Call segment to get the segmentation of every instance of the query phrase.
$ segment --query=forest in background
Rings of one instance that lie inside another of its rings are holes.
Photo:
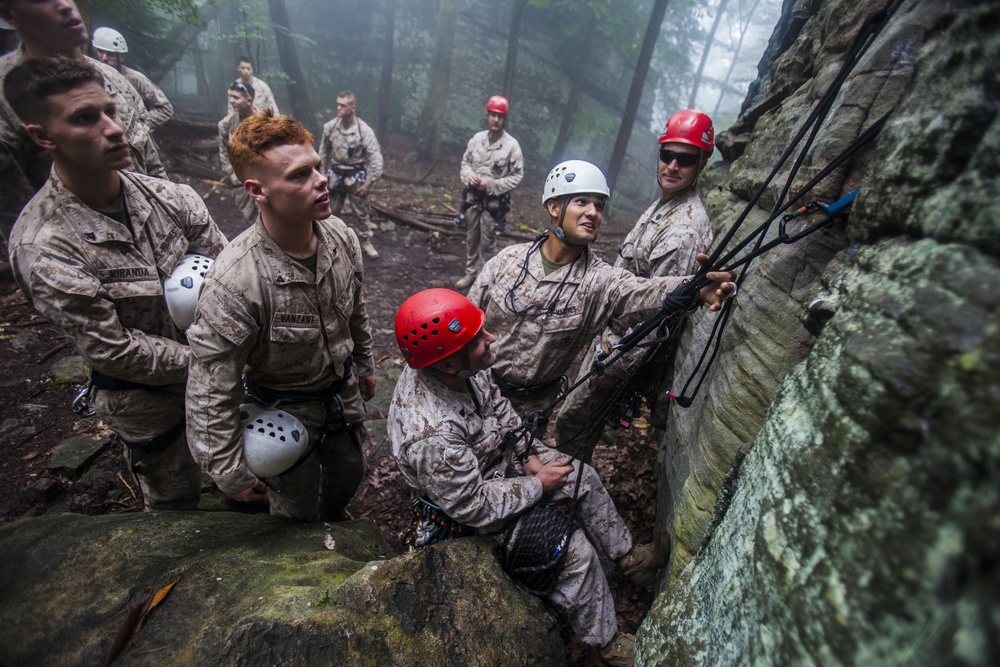
[[[781,9],[779,0],[510,0],[498,3],[478,0],[83,0],[78,4],[91,29],[107,24],[123,33],[129,44],[128,63],[150,76],[168,94],[180,117],[212,124],[224,114],[226,86],[234,79],[236,58],[246,54],[253,58],[258,76],[270,84],[281,112],[291,114],[315,131],[334,114],[336,92],[349,88],[358,94],[358,112],[383,138],[398,132],[412,137],[420,160],[437,160],[443,147],[461,151],[471,134],[483,128],[483,106],[488,96],[502,91],[513,104],[508,129],[521,143],[528,169],[543,173],[563,158],[589,159],[604,168],[617,195],[644,201],[654,196],[655,184],[649,173],[656,135],[671,112],[684,107],[698,107],[714,116],[717,133],[732,124]]]

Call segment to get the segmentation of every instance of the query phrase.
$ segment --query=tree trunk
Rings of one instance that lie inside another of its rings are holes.
[[[732,60],[725,77],[720,87],[720,94],[712,114],[714,116],[718,113],[723,99],[730,85],[730,81],[735,67],[746,35],[760,0],[754,0],[745,18],[741,15],[739,26],[739,37],[736,45],[733,51]]]
[[[688,108],[694,108],[696,103],[697,93],[700,86],[704,70],[710,50],[714,42],[716,33],[722,17],[725,12],[728,0],[720,0],[716,11],[716,15],[711,28],[708,34],[700,63],[694,78],[691,93],[688,104]]]
[[[274,25],[274,29],[279,58],[283,70],[289,78],[287,89],[292,108],[292,115],[315,134],[317,127],[316,117],[313,111],[305,84],[305,78],[302,72],[296,48],[293,39],[287,8],[284,0],[268,0],[271,18]]]
[[[511,14],[510,25],[508,35],[507,53],[502,92],[505,97],[511,99],[517,59],[519,38],[523,14],[528,0],[513,0]]]
[[[454,35],[457,22],[457,0],[441,0],[438,25],[427,96],[421,114],[418,132],[418,155],[423,160],[437,160],[440,154],[440,146],[447,101],[454,44]]]
[[[624,159],[635,120],[653,52],[664,18],[668,0],[655,0],[634,73],[623,117],[612,153],[608,168],[608,181],[613,192]]]
[[[193,25],[185,23],[180,23],[171,28],[163,42],[175,46],[159,60],[150,64],[145,73],[153,82],[159,82],[166,73],[177,63],[196,40],[207,24],[219,15],[222,7],[205,2],[198,8],[202,18],[202,25]]]
[[[193,53],[195,67],[196,71],[197,89],[199,99],[210,99],[210,88],[204,64],[203,52],[199,44],[196,44]]]
[[[388,134],[392,81],[394,66],[394,48],[396,0],[385,0],[384,4],[385,20],[385,28],[378,101],[378,135],[381,141],[385,141]]]
[[[566,148],[573,131],[573,122],[578,105],[579,99],[583,86],[584,74],[586,70],[585,63],[582,58],[574,63],[575,67],[571,75],[570,89],[567,101],[563,108],[563,113],[558,135],[549,159],[549,166],[552,167],[563,160]],[[593,38],[595,23],[595,19],[591,16],[588,20],[586,27],[586,34],[582,43],[590,43]]]

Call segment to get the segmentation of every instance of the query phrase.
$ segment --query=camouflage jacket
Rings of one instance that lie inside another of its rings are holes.
[[[189,187],[135,173],[121,172],[124,201],[132,229],[87,206],[68,190],[53,169],[50,179],[25,207],[11,234],[11,262],[19,286],[38,311],[67,334],[94,369],[116,378],[151,385],[179,383],[186,379],[189,354],[183,335],[174,325],[167,308],[162,283],[187,252],[216,256],[227,241],[211,218],[201,198]]]
[[[460,175],[462,181],[467,187],[472,176],[477,175],[483,179],[487,195],[498,196],[514,189],[523,179],[523,157],[519,144],[507,131],[496,141],[490,144],[488,131],[484,130],[474,135],[469,141],[462,160]]]
[[[21,122],[0,93],[0,184],[0,232],[7,233],[23,207],[47,180],[52,162],[47,152],[31,140]],[[143,100],[127,80],[114,69],[88,57],[87,62],[98,70],[104,79],[106,89],[116,105],[117,116],[125,130],[125,137],[130,147],[133,161],[131,171],[165,177],[165,172],[149,133],[148,119]],[[0,58],[0,87],[8,72],[27,58],[22,47]]]
[[[450,389],[427,372],[406,367],[398,380],[388,415],[387,428],[393,455],[404,477],[415,492],[424,495],[460,523],[489,532],[499,528],[506,521],[540,501],[543,492],[541,482],[533,476],[524,476],[511,448],[502,452],[499,446],[505,434],[520,425],[521,421],[506,398],[502,396],[487,371],[478,373],[466,381],[467,392]],[[549,449],[540,445],[540,458],[547,462],[553,458]],[[502,477],[507,465],[514,465],[516,476]]]
[[[319,150],[319,154],[322,161],[322,170],[325,175],[330,168],[351,169],[363,168],[366,173],[366,182],[370,187],[381,177],[383,169],[383,158],[379,142],[370,126],[359,118],[355,117],[355,122],[348,128],[343,127],[340,118],[335,118],[324,124]]]
[[[142,73],[136,70],[123,66],[122,73],[126,79],[138,93],[142,99],[147,113],[149,125],[151,130],[161,126],[173,116],[174,112],[172,105],[161,89]]]
[[[470,289],[469,298],[486,312],[485,328],[497,337],[494,371],[507,382],[524,386],[540,385],[556,380],[568,371],[575,358],[613,318],[630,326],[658,312],[666,295],[681,282],[681,277],[640,278],[621,268],[612,267],[588,250],[575,262],[546,275],[541,258],[541,248],[534,242],[508,246],[486,263]]]
[[[195,321],[186,334],[193,353],[187,395],[188,440],[194,456],[225,493],[238,492],[252,485],[254,478],[243,462],[238,410],[243,398],[242,373],[266,388],[278,391],[317,392],[344,378],[347,359],[353,357],[355,376],[374,375],[371,332],[362,287],[363,268],[359,241],[340,219],[333,217],[313,223],[318,239],[316,275],[286,255],[268,235],[260,219],[230,243],[207,274]],[[353,396],[344,396],[347,411],[364,411],[355,387]]]
[[[242,120],[237,112],[231,111],[228,115],[218,122],[219,153],[223,174],[230,185],[237,186],[241,184],[239,180],[235,175],[230,163],[227,148],[227,143],[230,137]]]

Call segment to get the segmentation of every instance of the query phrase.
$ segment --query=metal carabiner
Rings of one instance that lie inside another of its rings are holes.
[[[74,414],[87,418],[96,415],[95,409],[91,406],[90,401],[94,388],[94,384],[87,384],[76,396],[72,402],[72,410]]]

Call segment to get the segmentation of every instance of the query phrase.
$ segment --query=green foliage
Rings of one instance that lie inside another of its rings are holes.
[[[205,0],[201,3],[194,0],[92,0],[85,5],[95,14],[116,16],[124,19],[137,13],[168,18],[174,18],[192,25],[203,25],[203,20],[198,7],[205,5],[217,6],[220,0]]]

